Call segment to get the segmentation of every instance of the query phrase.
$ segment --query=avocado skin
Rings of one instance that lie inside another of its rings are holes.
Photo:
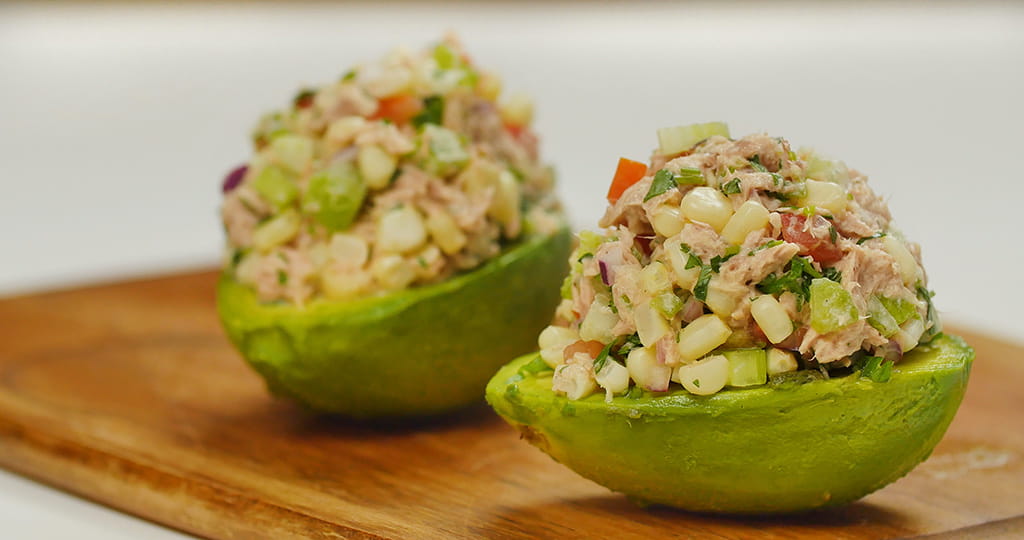
[[[548,324],[559,299],[559,284],[568,270],[571,237],[566,227],[551,235],[529,237],[479,268],[443,282],[381,296],[346,302],[317,299],[300,308],[286,303],[261,303],[253,291],[225,273],[217,285],[217,310],[229,338],[253,368],[263,376],[271,392],[293,398],[314,410],[360,418],[437,415],[469,404],[481,398],[487,380],[501,364],[536,347],[536,336]]]
[[[705,398],[680,391],[637,398],[616,397],[607,405],[601,393],[575,402],[552,393],[550,371],[534,376],[518,371],[537,354],[526,355],[503,367],[487,386],[487,402],[528,440],[581,475],[642,503],[668,505],[692,511],[735,514],[790,513],[844,504],[860,498],[900,478],[929,456],[952,420],[964,394],[975,352],[957,336],[943,335],[905,355],[887,383],[876,383],[855,375],[800,383],[793,382],[747,389],[730,389]]]

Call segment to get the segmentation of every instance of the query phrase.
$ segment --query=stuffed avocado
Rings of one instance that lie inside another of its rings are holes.
[[[228,241],[224,269],[218,288],[218,310],[229,337],[274,392],[292,397],[317,410],[362,417],[435,414],[468,404],[481,396],[486,379],[503,363],[529,350],[557,302],[557,285],[564,275],[570,239],[553,188],[553,170],[540,161],[529,99],[518,95],[500,100],[501,82],[495,75],[477,68],[454,38],[448,38],[420,52],[398,50],[376,63],[358,66],[330,85],[300,91],[286,109],[263,116],[253,134],[254,156],[224,179],[221,214]]]
[[[494,409],[546,452],[588,478],[642,501],[701,511],[736,513],[791,512],[850,502],[902,476],[929,454],[948,426],[963,396],[974,352],[959,338],[943,335],[916,244],[907,241],[892,224],[886,204],[869,189],[864,175],[808,150],[793,151],[785,139],[759,134],[731,140],[724,125],[715,123],[664,129],[650,165],[621,159],[609,192],[601,232],[581,232],[554,322],[538,336],[539,352],[511,363],[492,379],[486,394]]]

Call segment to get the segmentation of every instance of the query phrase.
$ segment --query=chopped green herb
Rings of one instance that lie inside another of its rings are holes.
[[[411,120],[412,124],[417,128],[427,124],[441,125],[443,116],[444,106],[444,98],[441,96],[427,96],[423,102],[423,110]]]
[[[638,386],[634,384],[625,394],[624,392],[623,396],[629,399],[638,399],[643,397],[643,390]]]
[[[757,252],[774,247],[775,247],[784,243],[782,240],[773,240],[759,246],[748,252],[748,256],[752,256]]]
[[[655,174],[648,192],[644,198],[645,202],[652,198],[662,194],[672,189],[678,187],[675,178],[672,172],[667,169],[661,169]]]
[[[232,252],[231,261],[231,266],[235,267],[239,264],[244,255],[241,250],[236,250]]]
[[[706,183],[705,177],[700,169],[688,168],[681,168],[678,173],[674,178],[677,185],[702,185]]]
[[[618,309],[614,302],[615,301],[610,301],[608,304],[609,309],[614,313],[612,314],[618,314]]]
[[[701,267],[701,270],[697,281],[693,290],[694,296],[701,301],[706,301],[709,283],[712,276],[712,267],[710,264]]]
[[[634,349],[642,347],[642,344],[637,333],[634,333],[623,340],[622,344],[618,346],[615,355],[618,358],[625,358]]]
[[[525,376],[527,375],[531,375],[546,371],[551,371],[552,369],[539,355],[528,363],[524,365],[518,370],[518,374]]]
[[[873,356],[868,356],[863,359],[863,364],[860,368],[862,378],[867,378],[875,382],[880,383],[888,382],[891,378],[893,365],[892,361],[885,360],[881,357]]]
[[[730,259],[738,253],[740,248],[736,245],[728,247],[723,256],[715,256],[710,260],[709,265],[714,272],[719,272],[721,264],[722,264]]]
[[[286,272],[282,270],[278,270],[277,273],[277,279],[279,284],[286,284],[288,280],[288,276]]]
[[[420,267],[425,268],[428,266],[426,260],[421,256],[417,256],[417,261],[420,266]]]
[[[932,324],[922,335],[920,339],[920,343],[925,343],[930,341],[939,334],[941,333],[942,328],[936,308],[934,306],[932,299],[935,293],[925,288],[922,284],[918,283],[916,288],[917,296],[926,302],[927,306],[926,320]]]
[[[822,276],[832,281],[841,282],[841,272],[835,268],[825,268],[822,272]]]
[[[836,229],[834,225],[830,223],[829,227],[829,231],[830,241],[834,244],[837,242],[838,234]]]
[[[888,234],[884,232],[879,232],[872,235],[866,237],[862,237],[856,241],[859,246],[860,245],[869,240],[881,238]]]
[[[730,181],[722,185],[721,188],[722,192],[727,195],[736,194],[741,193],[740,180],[737,178],[735,178]]]
[[[627,306],[632,306],[630,298],[627,295],[623,294],[620,296],[620,300]]]
[[[810,259],[798,256],[792,259],[787,265],[787,270],[781,274],[771,273],[756,285],[761,292],[777,295],[786,292],[790,292],[797,296],[798,308],[810,299],[810,285],[812,279],[824,277],[813,266]]]
[[[351,69],[344,73],[341,79],[343,81],[349,81],[354,80],[357,75],[357,71],[355,69]]]
[[[748,159],[752,168],[759,172],[769,172],[766,167],[761,164],[759,155],[755,155]]]
[[[700,388],[701,384],[699,379],[694,379],[692,382],[695,387]]]
[[[689,245],[685,243],[680,243],[680,249],[683,253],[688,255],[687,262],[684,269],[689,269],[702,266],[703,263],[701,259],[694,254],[693,254],[691,249]]]
[[[606,363],[610,353],[612,345],[611,342],[604,347],[595,359],[593,363],[593,372],[596,374],[602,370]]]

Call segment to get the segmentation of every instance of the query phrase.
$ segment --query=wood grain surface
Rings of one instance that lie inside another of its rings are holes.
[[[0,300],[0,465],[67,491],[187,532],[216,538],[295,537],[334,538],[593,538],[680,537],[749,538],[1024,537],[1024,349],[980,335],[964,335],[978,352],[967,396],[948,434],[930,459],[900,481],[846,508],[786,518],[739,519],[694,515],[662,508],[642,509],[567,470],[524,442],[482,404],[458,415],[434,421],[380,425],[317,418],[267,395],[260,379],[247,368],[222,335],[213,306],[214,273],[202,273]]]

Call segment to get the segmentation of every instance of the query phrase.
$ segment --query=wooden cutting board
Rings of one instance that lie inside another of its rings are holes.
[[[966,399],[946,437],[929,460],[900,481],[846,508],[787,518],[739,519],[694,515],[662,508],[642,509],[567,470],[524,442],[483,405],[438,422],[380,425],[316,418],[287,403],[269,398],[259,378],[248,370],[221,332],[213,306],[214,273],[201,273],[10,299],[0,301],[0,465],[61,489],[184,531],[216,538],[288,537],[425,538],[705,537],[728,538],[872,538],[932,535],[953,538],[1024,535],[1024,348],[979,335],[965,335],[978,354]]]

